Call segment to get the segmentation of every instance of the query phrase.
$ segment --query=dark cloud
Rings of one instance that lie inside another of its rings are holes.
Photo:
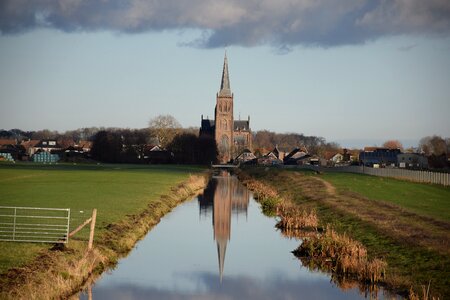
[[[299,44],[327,47],[350,44],[356,44],[388,35],[417,34],[449,36],[450,30],[450,1],[446,0],[293,0],[193,0],[187,1],[169,0],[35,0],[2,0],[0,4],[0,33],[5,34],[14,34],[37,28],[54,28],[68,32],[106,30],[129,33],[178,29],[198,29],[206,33],[189,45],[210,48],[232,45],[251,46],[270,44],[284,50]]]

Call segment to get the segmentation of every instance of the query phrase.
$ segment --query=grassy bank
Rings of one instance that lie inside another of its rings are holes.
[[[0,281],[0,298],[57,298],[69,294],[84,282],[90,273],[99,273],[107,266],[115,263],[120,256],[128,252],[139,239],[166,213],[183,200],[201,190],[205,184],[205,176],[190,176],[204,169],[193,167],[114,165],[84,165],[80,166],[68,165],[41,166],[31,165],[2,165],[0,167],[0,193],[1,205],[72,208],[71,229],[76,227],[89,217],[92,208],[97,208],[98,212],[95,241],[96,249],[87,255],[85,254],[87,235],[87,230],[83,230],[72,239],[63,251],[50,250],[48,245],[25,243],[0,243]],[[48,293],[44,297],[42,291]]]
[[[372,200],[382,201],[391,203],[398,205],[415,213],[450,222],[450,188],[438,185],[412,183],[407,181],[393,179],[366,175],[360,175],[345,173],[327,173],[321,177],[329,182],[338,189],[339,192],[353,192]]]
[[[390,289],[407,294],[410,287],[417,291],[421,291],[422,285],[426,285],[431,281],[430,289],[433,294],[444,298],[450,294],[450,235],[450,225],[440,211],[450,197],[450,189],[384,178],[381,183],[387,185],[382,198],[377,192],[377,198],[369,195],[374,191],[366,191],[368,183],[377,186],[372,177],[355,174],[333,174],[317,175],[312,172],[302,172],[272,169],[252,168],[245,172],[278,190],[279,194],[307,210],[316,210],[319,220],[320,226],[325,227],[328,223],[340,234],[345,234],[362,243],[366,249],[369,258],[382,258],[387,264],[385,283]],[[422,196],[412,197],[409,201],[401,196],[403,191],[407,192],[412,190],[418,195],[440,195],[441,202]],[[425,212],[421,211],[420,206],[429,207]]]

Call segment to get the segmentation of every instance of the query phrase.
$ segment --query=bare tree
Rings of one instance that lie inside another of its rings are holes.
[[[157,137],[160,145],[164,148],[172,141],[175,136],[181,132],[181,125],[173,116],[169,115],[158,115],[149,121],[149,127],[153,135]]]
[[[441,155],[447,153],[447,146],[446,139],[445,141],[442,137],[435,135],[433,136],[428,136],[421,139],[419,143],[419,149],[427,155]]]

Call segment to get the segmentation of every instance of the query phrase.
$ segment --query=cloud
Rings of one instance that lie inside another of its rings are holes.
[[[407,52],[411,50],[416,47],[417,47],[417,44],[410,44],[412,45],[407,45],[399,47],[398,50],[403,52]]]
[[[342,292],[327,281],[320,281],[284,278],[281,274],[265,280],[258,280],[250,277],[242,276],[226,276],[221,284],[217,275],[206,273],[191,273],[189,279],[197,286],[196,291],[183,291],[179,289],[171,290],[153,287],[151,282],[145,287],[125,283],[119,284],[93,286],[93,298],[97,300],[110,299],[165,299],[169,300],[214,299],[246,299],[251,300],[290,299],[325,299],[360,299],[365,291],[359,291],[355,286],[353,289]],[[85,295],[81,295],[81,299],[86,299]]]
[[[55,28],[66,32],[108,30],[127,33],[135,33],[151,31],[197,29],[204,33],[198,39],[187,44],[193,46],[211,48],[237,45],[249,47],[268,43],[280,49],[288,49],[296,45],[308,45],[326,47],[351,44],[357,44],[389,35],[416,34],[444,36],[450,36],[450,1],[446,0],[304,0],[193,0],[186,1],[172,0],[28,0],[2,0],[0,4],[0,33],[5,34],[14,34],[38,28]]]

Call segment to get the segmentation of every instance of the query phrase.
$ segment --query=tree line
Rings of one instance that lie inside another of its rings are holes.
[[[209,164],[216,161],[218,150],[215,142],[212,138],[198,137],[199,129],[194,127],[183,128],[173,116],[167,115],[159,115],[149,121],[149,127],[141,129],[108,128],[100,127],[89,127],[66,131],[62,133],[46,129],[35,131],[23,131],[19,129],[0,130],[0,138],[13,138],[18,140],[41,139],[72,140],[76,141],[85,140],[92,141],[91,157],[97,161],[112,163],[149,163],[153,159],[158,162],[189,164]],[[280,151],[289,152],[296,148],[306,148],[309,154],[322,156],[325,152],[338,152],[340,148],[339,144],[326,141],[324,137],[312,136],[296,133],[277,133],[266,130],[262,130],[253,133],[253,152],[258,156],[262,156],[277,146]],[[438,162],[446,163],[447,155],[450,151],[450,138],[443,138],[436,135],[423,137],[416,148],[404,149],[401,143],[397,140],[389,140],[384,143],[383,147],[399,149],[406,152],[417,152],[425,154]],[[160,146],[162,150],[157,153],[149,153],[152,146]]]

